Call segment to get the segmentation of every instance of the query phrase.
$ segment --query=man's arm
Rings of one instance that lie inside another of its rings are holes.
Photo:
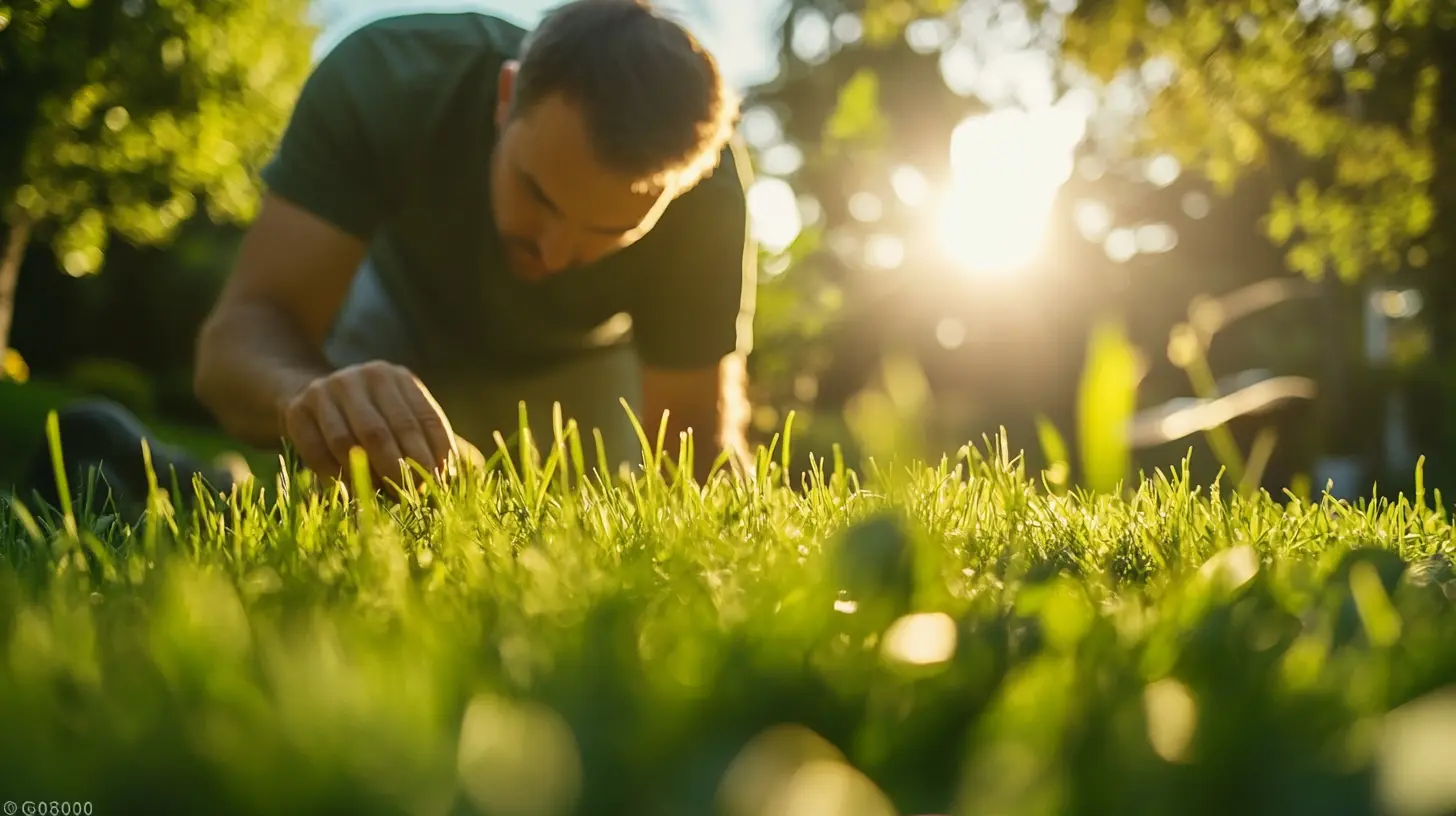
[[[363,241],[281,198],[270,194],[244,239],[233,272],[198,338],[195,389],[200,401],[214,413],[224,430],[242,441],[259,446],[274,446],[285,434],[281,423],[282,407],[314,381],[332,372],[321,351],[327,331],[368,248]]]
[[[668,415],[668,429],[664,454],[677,460],[680,434],[692,429],[694,454],[694,476],[700,484],[706,484],[716,459],[726,450],[739,465],[746,465],[748,456],[746,434],[749,404],[747,399],[745,361],[741,354],[726,356],[717,366],[691,370],[672,370],[643,366],[645,429],[651,439],[659,426],[665,410]]]
[[[752,348],[752,322],[756,306],[757,248],[749,233],[746,192],[752,181],[746,148],[736,140],[724,149],[723,161],[712,176],[671,205],[656,228],[659,253],[649,261],[658,267],[633,313],[635,341],[643,364],[644,405],[649,433],[655,433],[665,409],[669,414],[668,446],[675,452],[680,431],[693,428],[695,476],[704,483],[717,457],[726,449],[745,473],[750,464],[746,439],[749,407],[746,389],[746,359]]]
[[[327,475],[341,474],[354,447],[364,448],[378,477],[398,481],[400,461],[411,460],[439,470],[458,447],[447,419],[422,382],[412,372],[380,361],[334,371],[321,354],[325,338],[367,248],[363,240],[277,196],[268,196],[259,218],[247,234],[235,269],[199,338],[195,391],[229,433],[254,444],[270,445],[285,437],[297,447],[305,465]]]
[[[276,153],[261,174],[269,190],[258,218],[248,231],[230,279],[198,339],[195,391],[229,433],[254,444],[270,445],[286,438],[297,450],[305,466],[329,476],[343,472],[355,447],[364,448],[379,477],[397,481],[403,459],[442,469],[456,446],[447,419],[415,374],[381,360],[334,371],[322,354],[326,337],[375,232],[398,202],[404,173],[398,157],[408,155],[419,134],[410,107],[418,101],[382,54],[397,32],[382,24],[362,27],[332,48],[306,79]]]

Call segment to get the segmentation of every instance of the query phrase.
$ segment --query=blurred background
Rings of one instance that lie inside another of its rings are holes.
[[[895,452],[937,459],[1005,431],[1009,448],[1055,486],[1110,488],[1139,470],[1178,469],[1191,450],[1191,476],[1256,489],[1358,496],[1412,489],[1421,455],[1426,488],[1456,485],[1456,333],[1444,325],[1456,297],[1452,150],[1456,124],[1454,16],[1433,2],[1043,0],[660,0],[703,39],[747,98],[741,131],[757,162],[749,205],[762,253],[753,376],[755,442],[769,443],[793,413],[794,466],[840,451],[850,463]],[[0,391],[0,484],[53,406],[82,393],[117,398],[173,439],[209,454],[229,449],[190,394],[192,339],[220,286],[257,199],[253,173],[269,152],[310,63],[364,21],[403,11],[478,8],[530,25],[552,2],[529,0],[437,3],[275,0],[188,2],[61,0],[0,9],[0,183],[6,231],[0,282],[0,348],[8,348]]]

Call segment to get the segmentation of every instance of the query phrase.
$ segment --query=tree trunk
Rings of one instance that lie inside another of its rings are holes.
[[[15,297],[20,270],[29,238],[31,223],[26,216],[17,214],[10,223],[4,246],[3,255],[0,255],[0,357],[7,350],[15,305]]]

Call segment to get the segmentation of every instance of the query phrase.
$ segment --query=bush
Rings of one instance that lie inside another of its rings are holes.
[[[66,385],[85,395],[113,400],[142,418],[150,418],[155,416],[157,405],[156,389],[147,373],[134,364],[121,360],[94,358],[88,358],[73,364],[66,378]]]

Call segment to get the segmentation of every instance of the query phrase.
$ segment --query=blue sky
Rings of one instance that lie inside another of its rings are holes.
[[[717,58],[732,81],[741,89],[771,78],[775,69],[774,58],[777,21],[785,5],[781,0],[658,0],[657,6],[679,16]],[[340,38],[364,22],[383,16],[415,10],[427,11],[481,9],[529,26],[546,10],[559,4],[560,0],[316,0],[314,9],[322,26],[317,48],[327,50]]]

